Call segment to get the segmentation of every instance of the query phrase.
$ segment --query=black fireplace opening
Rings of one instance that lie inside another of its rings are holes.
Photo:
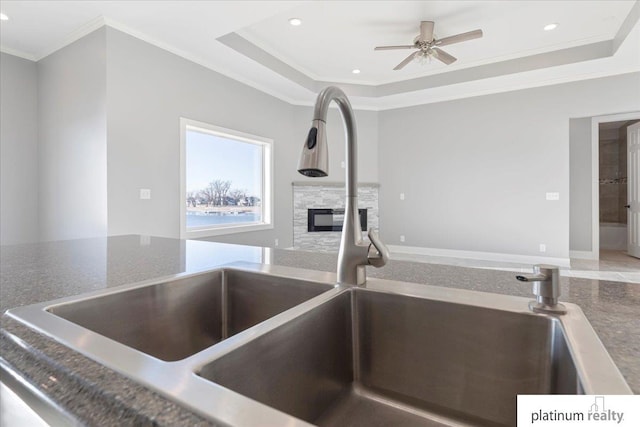
[[[308,232],[319,232],[342,231],[344,219],[345,211],[344,209],[308,209]],[[362,232],[367,230],[367,208],[358,209],[360,218]]]

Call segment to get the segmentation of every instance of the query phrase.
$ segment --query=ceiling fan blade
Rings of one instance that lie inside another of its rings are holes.
[[[431,50],[436,54],[432,55],[437,59],[444,63],[444,64],[449,65],[457,60],[457,58],[456,58],[444,51],[436,47],[435,47]]]
[[[434,25],[434,21],[421,21],[420,28],[420,41],[429,42],[433,40]]]
[[[416,51],[411,54],[406,58],[399,64],[393,69],[395,70],[399,70],[403,68],[414,59],[414,57],[421,51]]]
[[[481,29],[476,30],[456,35],[443,38],[436,41],[435,46],[444,46],[448,45],[478,38],[480,38],[484,35]]]
[[[404,49],[408,49],[415,48],[415,45],[399,45],[397,46],[379,46],[374,48],[374,50],[387,50]]]

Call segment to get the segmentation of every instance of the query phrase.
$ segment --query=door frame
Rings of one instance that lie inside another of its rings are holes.
[[[591,129],[592,167],[591,171],[592,181],[592,191],[591,195],[592,201],[592,249],[590,255],[590,259],[598,260],[600,250],[599,227],[600,223],[599,218],[599,123],[633,120],[640,120],[640,110],[635,112],[621,113],[609,115],[597,116],[592,117],[591,122]]]

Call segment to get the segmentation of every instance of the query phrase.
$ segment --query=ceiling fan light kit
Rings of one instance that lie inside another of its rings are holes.
[[[441,47],[482,37],[484,33],[480,29],[459,34],[439,39],[434,36],[434,21],[422,21],[420,25],[420,34],[414,39],[414,43],[410,45],[380,46],[373,48],[376,50],[419,49],[412,53],[394,68],[394,70],[400,70],[413,60],[415,60],[421,63],[429,62],[432,58],[440,61],[449,66],[458,59],[439,48]]]

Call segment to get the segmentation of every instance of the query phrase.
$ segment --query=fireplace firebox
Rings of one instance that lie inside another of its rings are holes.
[[[344,209],[328,209],[308,209],[308,232],[319,232],[342,231],[345,211]],[[367,230],[367,208],[363,208],[359,210],[360,221],[362,232]]]

